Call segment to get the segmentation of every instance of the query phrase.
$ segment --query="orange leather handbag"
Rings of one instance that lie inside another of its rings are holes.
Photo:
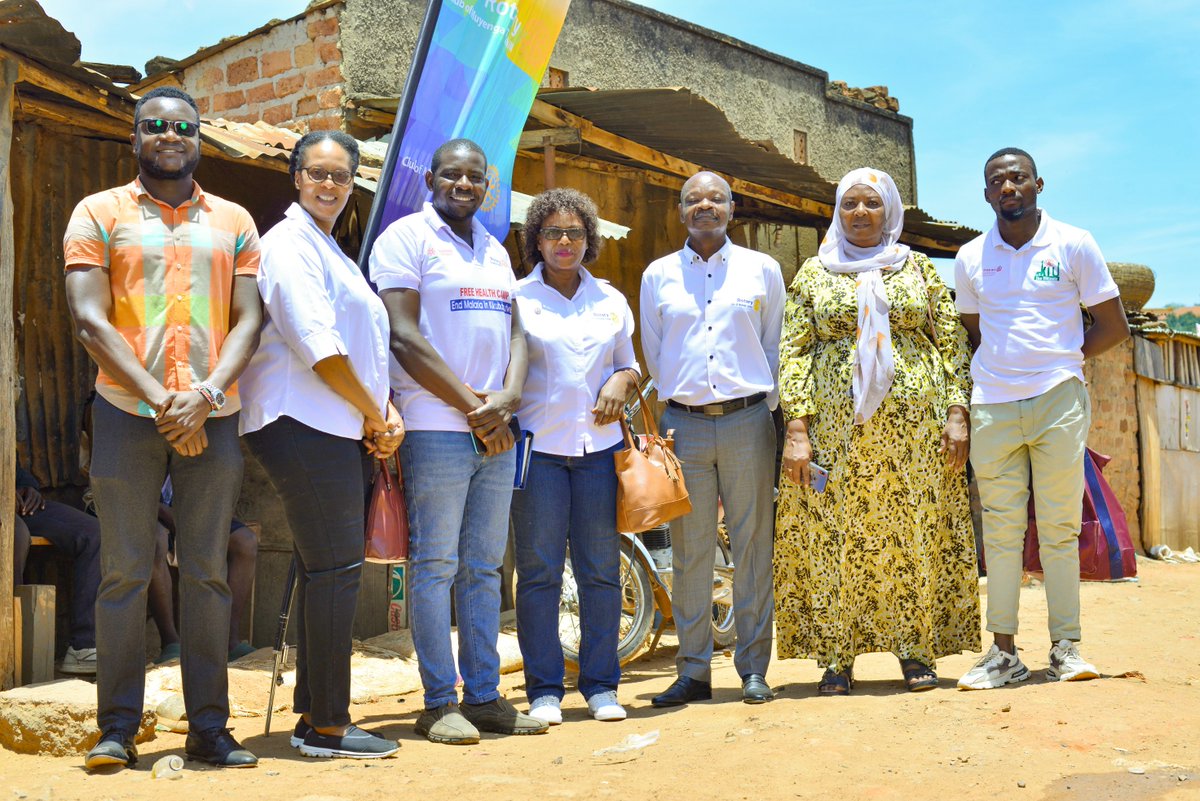
[[[617,503],[617,525],[620,532],[635,533],[644,531],[691,512],[691,504],[682,473],[681,463],[673,451],[672,430],[665,439],[659,435],[657,426],[649,412],[645,399],[638,387],[641,412],[646,434],[638,438],[642,446],[640,450],[625,419],[621,420],[625,443],[625,448],[614,456],[618,480]]]

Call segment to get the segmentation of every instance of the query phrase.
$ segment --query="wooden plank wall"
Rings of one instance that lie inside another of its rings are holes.
[[[82,408],[94,380],[95,369],[85,350],[74,339],[66,301],[63,268],[62,237],[75,204],[89,194],[133,180],[137,167],[128,144],[68,135],[29,121],[17,121],[13,146],[13,187],[16,270],[13,307],[17,336],[17,372],[24,381],[16,409],[18,459],[47,487],[85,484],[78,465],[79,430]]]
[[[13,516],[9,510],[15,509],[15,483],[14,460],[15,434],[13,422],[15,371],[10,368],[15,363],[13,321],[11,315],[0,315],[0,364],[4,368],[0,375],[0,509],[5,510],[0,516],[0,691],[11,689],[15,680],[17,653],[15,630],[15,610],[11,588],[13,584]],[[12,107],[13,89],[19,72],[16,63],[0,54],[0,304],[5,308],[12,303],[15,271],[12,192],[11,187]]]
[[[1184,367],[1195,348],[1191,343],[1166,341],[1152,342],[1137,338],[1137,400],[1139,424],[1142,499],[1141,522],[1143,548],[1164,544],[1179,551],[1189,546],[1200,551],[1200,420],[1195,419],[1200,410],[1200,390],[1176,384],[1189,379]],[[1180,380],[1175,384],[1163,380],[1168,374]]]

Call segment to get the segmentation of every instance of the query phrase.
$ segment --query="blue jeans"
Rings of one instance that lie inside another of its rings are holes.
[[[410,524],[410,585],[412,634],[424,690],[425,707],[431,709],[457,702],[456,679],[460,671],[464,683],[463,701],[475,705],[498,699],[499,664],[500,570],[508,538],[508,519],[515,472],[515,449],[489,458],[475,453],[468,432],[409,431],[399,451]],[[456,671],[450,636],[452,588],[459,635],[459,657]]]
[[[533,452],[527,488],[514,494],[513,503],[517,574],[516,605],[519,642],[524,662],[527,694],[530,701],[548,695],[563,699],[564,663],[559,637],[558,614],[566,549],[569,540],[574,577],[578,585],[581,629],[579,689],[586,699],[602,691],[615,690],[621,674],[617,651],[621,605],[619,541],[616,525],[616,501],[617,481],[613,456],[622,445],[574,458]]]

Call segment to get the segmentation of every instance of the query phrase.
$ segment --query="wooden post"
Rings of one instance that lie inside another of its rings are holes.
[[[15,614],[15,630],[18,635],[16,644],[19,651],[15,683],[20,686],[54,680],[55,630],[55,587],[51,585],[23,585],[16,588],[13,606]]]
[[[544,190],[554,189],[556,185],[556,176],[555,172],[556,168],[556,147],[551,137],[547,136],[543,139],[544,157]]]
[[[10,180],[13,133],[12,109],[18,65],[0,51],[0,364],[5,366],[0,379],[0,511],[0,588],[0,653],[0,691],[14,686],[17,654],[14,607],[11,601],[13,582],[13,513],[15,506],[15,446],[14,389],[16,356],[15,351],[13,309],[14,260],[13,203]]]

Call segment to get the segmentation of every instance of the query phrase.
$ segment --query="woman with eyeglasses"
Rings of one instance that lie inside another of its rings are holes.
[[[533,432],[532,455],[525,489],[514,492],[512,504],[517,566],[516,613],[531,715],[554,726],[562,722],[564,659],[559,639],[558,610],[567,544],[579,592],[581,629],[579,687],[593,719],[613,722],[627,717],[615,693],[621,673],[616,651],[622,599],[619,583],[619,542],[615,519],[617,482],[614,457],[624,439],[618,422],[625,399],[640,379],[632,341],[634,319],[623,294],[582,267],[596,259],[601,244],[597,211],[591,199],[573,189],[552,189],[537,196],[530,204],[524,228],[525,255],[535,270],[517,284],[516,299],[528,342],[529,366],[518,417],[523,429]]]
[[[400,745],[352,725],[349,714],[352,631],[364,557],[364,505],[373,457],[390,457],[405,435],[401,418],[389,399],[388,364],[389,326],[385,308],[353,261],[345,256],[333,237],[335,223],[348,202],[359,157],[357,141],[340,131],[313,131],[301,138],[293,151],[288,169],[299,195],[282,220],[263,237],[258,285],[265,307],[261,343],[240,381],[243,404],[240,427],[253,454],[265,469],[283,505],[293,537],[298,580],[295,611],[298,634],[297,678],[293,708],[301,715],[290,742],[306,757],[380,758],[394,754]]]

